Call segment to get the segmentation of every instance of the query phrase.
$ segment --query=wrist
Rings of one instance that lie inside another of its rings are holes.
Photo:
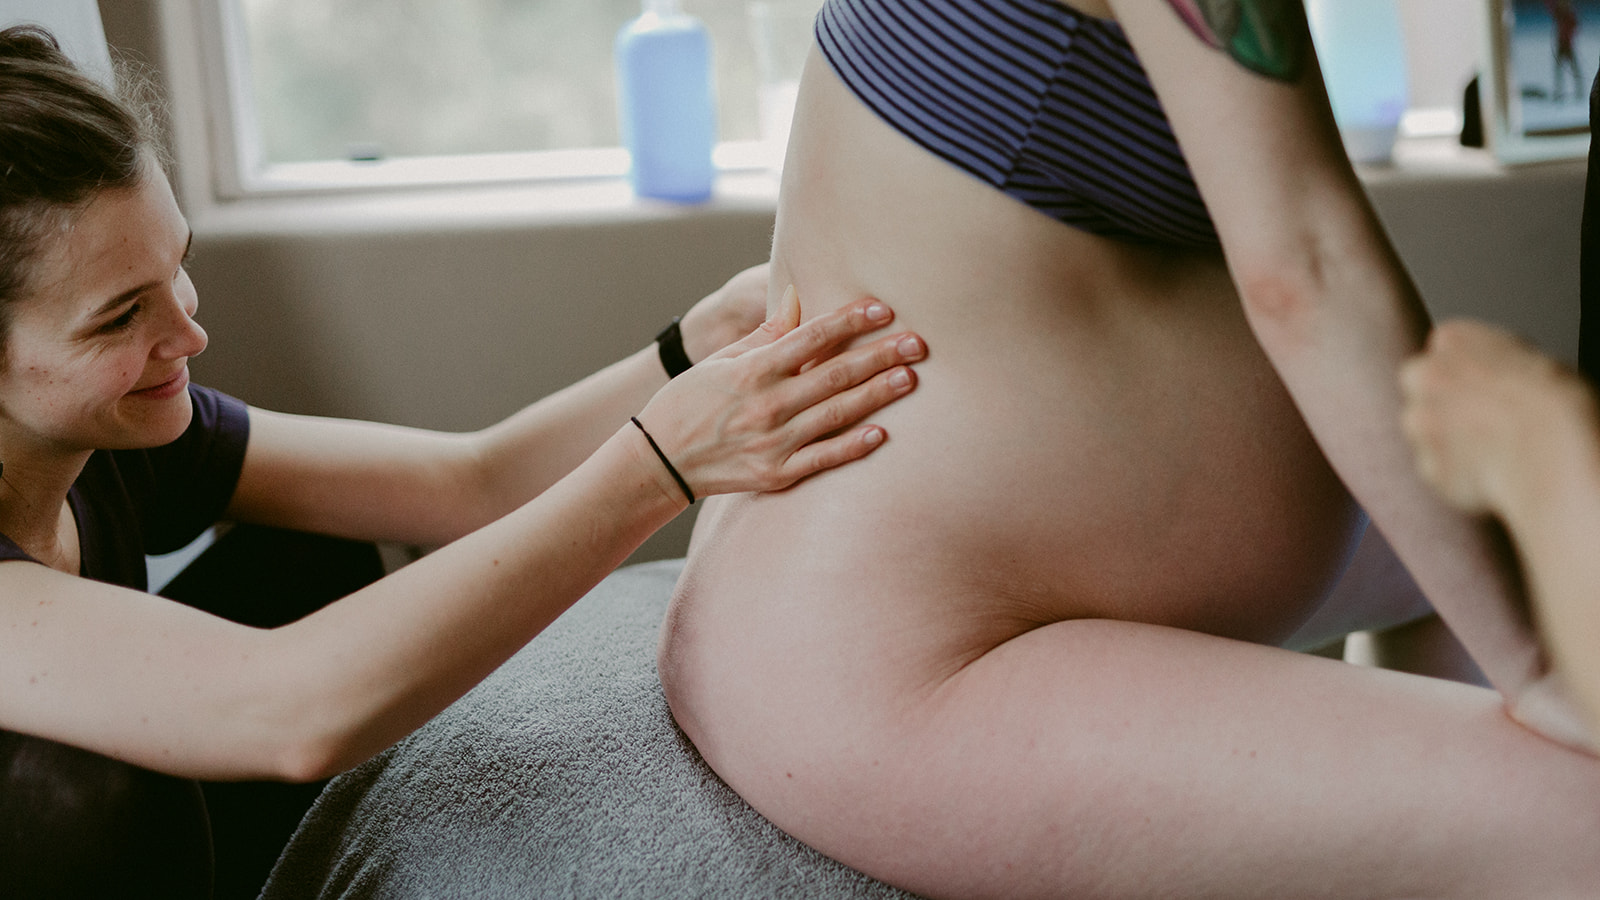
[[[655,336],[658,357],[669,378],[674,378],[686,371],[693,365],[685,347],[681,327],[681,319],[676,317]]]
[[[635,416],[629,420],[643,436],[650,448],[691,506],[695,503],[696,497],[692,489],[679,471],[639,419]]]
[[[639,470],[644,474],[657,493],[675,510],[680,512],[693,504],[695,497],[690,487],[637,417],[633,417],[622,427],[627,445]]]

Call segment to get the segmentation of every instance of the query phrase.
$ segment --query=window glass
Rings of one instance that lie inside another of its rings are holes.
[[[612,47],[618,29],[641,10],[639,0],[234,0],[248,57],[246,92],[260,137],[260,160],[267,165],[333,159],[532,151],[614,146],[618,143]],[[684,0],[685,11],[701,19],[711,32],[716,63],[720,136],[723,141],[760,138],[760,77],[752,25],[752,0]],[[815,9],[822,0],[783,0]]]
[[[238,27],[231,51],[242,50],[244,134],[249,135],[244,157],[265,166],[380,156],[389,158],[615,147],[618,142],[612,48],[617,29],[640,12],[640,0],[218,0],[233,9]],[[712,35],[719,106],[719,130],[722,141],[769,140],[782,147],[792,95],[792,81],[809,40],[809,20],[823,0],[681,0],[686,11],[704,21]],[[1412,107],[1441,108],[1459,129],[1460,91],[1477,66],[1482,14],[1464,14],[1459,0],[1397,0],[1406,31]]]

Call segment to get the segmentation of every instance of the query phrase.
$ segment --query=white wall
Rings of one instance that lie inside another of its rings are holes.
[[[111,62],[96,0],[0,0],[0,27],[22,24],[43,25],[51,31],[64,51],[80,68],[107,83],[111,82]]]

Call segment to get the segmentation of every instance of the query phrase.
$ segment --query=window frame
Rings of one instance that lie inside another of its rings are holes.
[[[153,0],[159,16],[173,118],[172,137],[179,165],[180,192],[193,209],[219,210],[253,200],[269,203],[298,196],[359,199],[400,194],[461,194],[479,186],[510,186],[541,209],[547,205],[535,195],[548,191],[561,205],[579,198],[579,207],[641,205],[626,190],[627,154],[621,147],[430,157],[399,157],[371,162],[339,160],[266,166],[259,159],[245,57],[239,0]],[[719,182],[711,207],[727,192],[735,205],[772,201],[776,194],[779,149],[757,140],[723,142],[714,150]],[[1433,137],[1459,128],[1460,110],[1412,109],[1402,125],[1401,138]]]
[[[627,151],[619,146],[515,152],[395,157],[369,161],[335,159],[290,163],[268,163],[263,159],[247,55],[248,49],[240,0],[189,0],[194,18],[202,79],[213,197],[222,202],[264,197],[497,184],[570,184],[581,182],[612,184],[626,180],[629,164]],[[719,141],[712,154],[718,176],[771,173],[776,151],[762,140]]]

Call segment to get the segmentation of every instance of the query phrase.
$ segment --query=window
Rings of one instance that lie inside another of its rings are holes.
[[[618,144],[612,47],[618,28],[640,13],[640,0],[221,0],[237,124],[235,139],[248,183],[263,172],[313,173],[312,162],[374,160],[411,161],[469,154],[540,154],[544,171],[614,175],[626,165]],[[775,8],[789,17],[789,43],[808,44],[810,19],[822,0],[684,0],[684,10],[702,20],[712,35],[721,141],[750,144],[761,140],[762,63],[753,39]],[[479,171],[494,171],[493,161],[474,162]],[[356,176],[348,163],[336,178]]]
[[[221,138],[238,162],[238,179],[224,191],[539,177],[620,175],[627,165],[617,139],[612,47],[617,30],[640,11],[640,0],[217,0],[233,128]],[[712,34],[719,102],[719,163],[725,167],[759,166],[772,161],[788,119],[782,73],[794,78],[810,40],[809,21],[823,0],[682,0],[684,9],[704,22]],[[1459,92],[1477,62],[1481,13],[1454,0],[1396,0],[1406,25],[1413,105],[1432,109],[1436,129],[1459,128]]]

